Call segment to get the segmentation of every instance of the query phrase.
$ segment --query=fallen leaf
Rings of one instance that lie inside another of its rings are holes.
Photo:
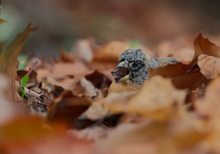
[[[16,91],[14,81],[16,77],[17,59],[17,58],[23,47],[25,42],[30,34],[30,33],[36,29],[36,27],[33,27],[31,23],[29,23],[24,30],[24,31],[17,35],[16,37],[10,45],[2,50],[0,56],[0,70],[8,75],[11,79],[10,83],[10,87],[8,91],[8,96],[15,100],[15,96]]]
[[[166,57],[174,57],[180,61],[184,63],[184,64],[189,62],[192,61],[194,54],[193,46],[190,44],[192,43],[185,39],[187,38],[178,38],[172,41],[164,40],[158,44],[157,49],[157,56],[161,58]]]
[[[156,76],[149,80],[144,83],[144,85],[140,91],[126,103],[121,103],[120,101],[116,100],[114,102],[106,104],[106,106],[109,110],[113,112],[136,113],[150,118],[157,119],[165,119],[172,114],[172,109],[171,111],[173,105],[178,104],[180,105],[184,103],[186,95],[186,92],[182,90],[178,90],[174,88],[171,82],[171,80],[162,78],[163,77]]]
[[[1,135],[0,140],[1,143],[0,148],[4,153],[9,154],[27,154],[32,153],[36,154],[39,153],[44,154],[55,153],[60,154],[68,152],[69,153],[82,153],[84,154],[91,153],[91,150],[95,150],[94,149],[91,144],[85,140],[79,139],[73,134],[71,136],[66,134],[66,130],[63,126],[59,124],[53,125],[53,128],[45,124],[44,120],[40,119],[36,117],[28,117],[24,118],[19,118],[12,121],[6,124],[0,128]]]
[[[74,90],[73,89],[74,94],[83,96],[83,95],[91,98],[96,98],[99,94],[99,92],[97,88],[89,81],[83,77],[82,77]],[[81,90],[76,90],[79,88]],[[79,92],[76,92],[77,91]]]
[[[4,154],[31,154],[29,153],[36,154],[52,154],[50,153],[57,154],[67,154],[65,153],[74,154],[89,154],[93,153],[95,154],[97,152],[90,142],[70,136],[66,135],[54,135],[54,136],[47,138],[43,138],[36,141],[32,141],[32,140],[28,142],[28,141],[24,143],[17,143],[2,147],[1,151],[2,150]]]
[[[61,50],[59,61],[61,62],[68,63],[72,63],[76,61],[76,57],[74,57],[74,55],[70,53],[66,52],[63,50]]]
[[[195,55],[195,60],[193,61],[199,61],[197,62],[200,68],[202,73],[208,78],[214,78],[218,76],[219,74],[218,63],[220,56],[220,47],[211,42],[206,38],[204,38],[200,33],[194,41]]]
[[[198,57],[198,66],[200,67],[200,71],[206,78],[211,79],[218,77],[220,74],[220,58],[212,57],[214,56],[209,56],[202,54]]]
[[[1,59],[0,64],[1,62],[1,70],[6,72],[7,73],[11,74],[9,75],[15,74],[16,70],[16,68],[14,69],[10,68],[13,66],[13,67],[17,67],[16,66],[17,58],[26,40],[30,34],[30,33],[36,29],[36,27],[33,27],[32,24],[28,24],[24,30],[24,31],[17,35],[13,42],[6,48],[1,52],[1,57],[4,57],[4,59]]]
[[[17,105],[10,101],[8,99],[5,95],[5,91],[9,85],[9,81],[8,80],[4,75],[0,74],[0,99],[1,97],[0,102],[0,125],[4,124],[5,122],[9,121],[17,116],[19,112],[17,111],[19,111],[19,107]]]
[[[69,127],[73,127],[74,121],[75,120],[85,111],[86,111],[91,104],[91,102],[90,98],[83,96],[81,97],[75,96],[69,91],[65,91],[60,97],[55,100],[55,104],[54,102],[50,107],[49,105],[48,120],[51,121],[60,121],[64,123],[65,123],[65,125]]]
[[[106,75],[105,74],[98,71],[94,71],[94,72],[85,76],[85,78],[91,82],[97,89],[101,90],[102,93],[105,97],[107,93],[109,87],[112,82],[110,78]]]
[[[183,115],[179,113],[178,109],[176,110],[177,115],[173,116],[167,121],[154,122],[150,121],[142,121],[142,123],[138,123],[128,124],[129,123],[122,124],[115,129],[108,133],[107,137],[102,139],[98,139],[96,143],[98,145],[102,144],[102,146],[98,146],[102,151],[107,150],[113,153],[127,153],[125,154],[136,153],[141,154],[146,152],[153,153],[168,153],[166,154],[175,153],[184,153],[191,150],[198,145],[202,144],[202,142],[208,137],[209,132],[205,127],[204,129],[205,124],[204,122],[189,114],[185,113]],[[140,148],[138,151],[137,147]]]
[[[82,119],[89,119],[94,121],[96,120],[103,119],[104,117],[109,115],[110,113],[108,109],[107,111],[106,107],[105,109],[102,103],[93,103],[82,115],[81,114],[79,118]]]
[[[108,90],[108,94],[114,93],[129,92],[133,92],[131,91],[136,92],[140,89],[140,87],[133,86],[132,84],[128,83],[122,83],[124,82],[120,83],[115,83],[117,82],[113,81],[110,86]]]
[[[171,78],[172,82],[176,88],[183,89],[194,89],[207,81],[207,80],[203,74],[201,73],[199,68],[197,65],[193,66],[192,64],[188,64],[176,63],[178,64],[169,65],[160,68],[152,69],[149,70],[149,78],[158,75],[162,76],[166,78]]]
[[[112,61],[117,62],[118,59],[121,54],[122,53],[127,49],[129,48],[129,43],[125,42],[115,41],[113,41],[101,47],[96,51],[95,50],[94,60],[97,61]]]
[[[92,50],[91,40],[87,39],[80,39],[82,40],[78,40],[75,45],[73,51],[75,52],[73,52],[78,58],[87,63],[91,62],[93,60],[94,56],[93,49]]]
[[[130,91],[132,92],[124,91],[124,92],[118,93],[112,93],[107,95],[107,97],[103,98],[92,103],[92,104],[80,117],[80,118],[93,120],[93,121],[101,119],[105,119],[104,118],[111,115],[113,113],[105,107],[105,105],[116,101],[120,102],[122,104],[126,103],[135,93],[136,92]]]
[[[220,48],[211,42],[207,39],[203,38],[204,37],[200,34],[194,41],[194,45],[195,53],[193,58],[191,62],[187,64],[177,63],[179,64],[170,65],[160,68],[150,70],[149,73],[150,76],[160,75],[171,78],[174,84],[177,88],[186,89],[184,88],[194,89],[196,88],[203,83],[207,83],[207,78],[213,78],[217,76],[219,71],[217,68],[218,65],[216,57],[220,57]],[[213,58],[209,57],[213,55]],[[208,64],[205,62],[209,62]],[[209,68],[213,68],[212,70]]]
[[[205,95],[204,97],[197,100],[195,104],[196,104],[196,108],[200,114],[217,118],[219,117],[219,113],[218,108],[220,107],[219,98],[220,98],[219,95],[220,88],[219,84],[220,82],[220,78],[216,78],[210,83],[206,90]]]
[[[220,131],[219,118],[220,114],[218,108],[219,110],[220,105],[219,101],[220,97],[219,98],[220,86],[220,78],[216,78],[210,83],[206,90],[205,96],[202,98],[198,99],[195,103],[195,108],[199,115],[205,119],[207,124],[206,125],[211,128],[211,133],[208,139],[205,143],[208,148],[214,151],[219,152],[220,152],[220,148],[219,147],[220,145],[218,141],[219,141],[220,137]]]
[[[210,56],[212,56],[220,58],[220,47],[216,46],[215,44],[211,42],[206,38],[203,37],[202,34],[199,34],[194,41],[195,54],[194,57],[198,57],[200,54],[204,54]]]
[[[57,62],[59,63],[55,63],[51,68],[46,68],[38,69],[37,71],[38,75],[37,78],[39,82],[46,78],[49,83],[54,85],[59,86],[65,89],[66,90],[70,90],[74,89],[75,84],[84,76],[90,73],[91,72],[84,64],[80,62],[67,63]]]

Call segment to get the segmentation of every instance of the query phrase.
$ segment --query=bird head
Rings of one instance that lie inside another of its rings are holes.
[[[147,78],[148,76],[148,74],[146,62],[146,57],[144,52],[140,49],[129,49],[127,50],[121,54],[118,61],[119,61],[115,69],[115,70],[112,71],[112,74],[114,78],[116,83],[121,82],[128,82],[133,84],[134,85],[141,86]]]

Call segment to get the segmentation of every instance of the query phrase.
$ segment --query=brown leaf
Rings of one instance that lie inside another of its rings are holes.
[[[118,58],[121,54],[122,53],[127,49],[129,48],[129,44],[127,42],[113,41],[101,47],[95,52],[94,59],[96,61],[112,61],[117,62]]]
[[[97,152],[90,142],[80,139],[76,138],[75,136],[61,135],[58,134],[47,138],[43,138],[36,141],[31,141],[23,143],[17,143],[9,145],[2,147],[3,154],[49,154],[53,153],[54,154],[67,154],[65,153],[74,154],[88,154],[97,153]]]
[[[38,153],[43,154],[48,154],[53,153],[57,154],[68,153],[81,153],[85,154],[90,153],[92,149],[92,145],[88,142],[81,139],[76,138],[73,133],[71,136],[66,134],[66,130],[63,126],[59,124],[54,125],[53,128],[45,124],[44,120],[40,119],[36,117],[28,117],[24,118],[20,118],[10,122],[0,128],[1,135],[0,140],[1,141],[0,150],[7,154],[27,154],[31,153],[36,154]]]
[[[76,61],[76,59],[73,54],[66,52],[62,49],[60,55],[59,61],[61,62],[68,63],[72,63]]]
[[[113,81],[110,86],[108,90],[108,94],[114,93],[118,93],[125,92],[134,91],[134,92],[138,90],[140,89],[138,88],[136,88],[136,87],[126,83],[121,82],[123,83],[117,83],[114,81]]]
[[[15,142],[19,142],[27,140],[32,140],[41,138],[46,136],[50,134],[57,133],[63,133],[64,129],[65,128],[60,127],[59,129],[51,131],[51,130],[44,126],[44,121],[38,117],[18,117],[18,118],[11,120],[13,121],[8,122],[0,128],[1,133],[3,134],[0,139],[2,143],[7,144]]]
[[[1,53],[1,57],[3,57],[0,62],[1,64],[1,70],[11,75],[13,74],[15,76],[16,71],[15,71],[17,59],[17,57],[23,47],[24,44],[26,40],[30,34],[30,33],[36,29],[36,27],[33,27],[31,23],[29,23],[24,30],[24,31],[17,35],[13,42],[6,48]],[[12,67],[15,67],[13,70]]]
[[[150,76],[160,75],[171,78],[174,84],[177,88],[186,89],[184,88],[194,89],[207,81],[206,77],[207,78],[213,78],[217,76],[218,76],[219,72],[218,67],[218,59],[214,58],[216,57],[220,57],[220,48],[211,42],[207,39],[203,38],[203,37],[200,33],[199,36],[195,39],[194,44],[195,54],[193,60],[188,64],[184,64],[180,63],[172,65],[168,65],[168,66],[150,70],[149,73]],[[213,58],[209,57],[213,55]],[[203,54],[204,56],[201,55]]]
[[[7,78],[4,75],[0,74],[0,103],[1,101],[0,106],[0,125],[4,124],[4,123],[9,121],[10,120],[14,118],[18,115],[19,106],[18,106],[15,104],[9,101],[7,97],[5,95],[5,91],[8,87],[9,86],[9,82]]]
[[[213,116],[217,118],[219,117],[219,110],[218,110],[220,107],[219,99],[220,99],[219,93],[220,91],[220,78],[218,78],[216,79],[210,83],[206,90],[206,92],[204,98],[199,99],[195,104],[196,104],[196,107],[200,113],[204,115],[213,117]]]
[[[60,121],[64,123],[69,127],[72,127],[73,125],[74,120],[76,120],[91,104],[91,100],[87,97],[78,97],[73,95],[72,92],[68,91],[66,91],[56,100],[54,101],[56,102],[49,107],[48,119],[51,121]]]
[[[218,63],[220,56],[220,47],[216,46],[215,44],[211,42],[206,38],[204,38],[200,33],[194,41],[195,54],[194,57],[194,62],[197,62],[201,70],[201,73],[208,78],[214,78],[219,75]]]
[[[205,76],[207,77],[205,78],[212,79],[218,77],[220,74],[220,58],[218,58],[211,56],[209,56],[202,54],[198,57],[198,65],[200,68],[200,72]]]
[[[106,96],[108,89],[112,81],[111,82],[111,78],[110,80],[109,77],[102,73],[98,71],[94,71],[94,72],[85,76],[85,78],[91,82],[92,82],[92,83],[97,89],[101,90],[103,95]]]
[[[65,89],[66,90],[70,90],[74,89],[75,84],[83,77],[91,72],[84,64],[78,61],[71,63],[64,63],[60,62],[56,63],[52,66],[49,67],[51,68],[46,68],[38,69],[37,71],[38,75],[37,77],[39,82],[46,78],[49,83],[55,85],[59,86]]]
[[[94,55],[92,47],[93,40],[89,39],[81,39],[77,41],[75,45],[73,51],[74,49],[74,53],[78,58],[87,63],[92,61],[94,57]]]
[[[183,104],[186,96],[186,92],[175,89],[169,79],[165,79],[161,77],[157,76],[147,81],[139,92],[127,102],[126,103],[122,103],[119,101],[115,100],[115,102],[110,103],[106,104],[107,108],[114,113],[115,112],[136,113],[150,118],[157,119],[163,119],[168,117],[166,116],[171,116],[172,112],[172,106],[176,104]]]
[[[106,151],[107,150],[117,153],[136,153],[140,154],[148,152],[157,154],[160,153],[168,153],[166,154],[175,153],[184,153],[191,150],[204,141],[207,137],[209,133],[205,127],[205,123],[196,118],[189,114],[184,113],[183,115],[180,114],[178,109],[176,110],[177,115],[171,117],[170,121],[160,122],[142,121],[142,123],[128,124],[122,124],[112,131],[110,136],[109,134],[105,139],[98,140],[98,145],[102,144],[101,149]]]
[[[192,61],[194,55],[194,51],[192,46],[191,45],[191,40],[190,38],[190,43],[187,38],[178,38],[174,40],[164,40],[158,44],[157,53],[158,57],[174,57],[180,61],[184,63],[188,63],[188,62]]]
[[[7,95],[13,99],[14,101],[15,99],[15,95],[16,91],[14,83],[14,81],[16,77],[17,59],[18,56],[24,44],[31,32],[35,30],[36,28],[37,27],[33,27],[31,23],[29,23],[24,30],[24,31],[17,35],[15,39],[13,41],[8,47],[3,49],[0,56],[0,71],[1,71],[7,74],[11,79],[10,83],[10,87]]]
[[[94,121],[95,120],[99,120],[112,114],[109,109],[104,106],[110,103],[116,102],[120,102],[122,104],[126,104],[129,99],[136,93],[132,91],[131,92],[127,91],[121,91],[121,93],[111,93],[106,96],[108,97],[103,98],[92,103],[92,105],[79,117],[82,119],[89,119]]]
[[[219,110],[220,106],[219,100],[220,98],[219,94],[220,90],[220,78],[216,78],[215,80],[211,82],[207,88],[205,95],[203,98],[201,98],[195,102],[196,111],[198,112],[200,116],[204,118],[206,121],[206,125],[211,129],[211,133],[208,139],[205,143],[209,148],[212,151],[220,152],[220,146],[219,142],[220,138],[220,120],[219,118],[220,114]]]
[[[83,77],[82,77],[78,83],[76,85],[73,91],[73,93],[77,96],[86,96],[92,99],[98,98],[99,97],[97,96],[102,97],[101,92],[88,80]]]
[[[210,56],[212,56],[220,58],[220,47],[216,46],[215,44],[211,42],[206,38],[203,37],[202,34],[199,34],[194,41],[195,54],[194,57],[198,57],[200,54],[204,54]]]
[[[187,89],[185,88],[193,89],[201,85],[201,83],[206,81],[206,77],[201,74],[199,68],[197,65],[193,66],[190,62],[190,64],[186,64],[178,63],[177,64],[169,65],[160,68],[152,69],[149,70],[149,76],[150,78],[156,75],[160,75],[167,78],[171,78],[173,83],[175,87],[182,89]]]
[[[116,63],[114,62],[103,62],[105,61],[101,62],[93,61],[93,62],[89,64],[89,68],[93,70],[95,70],[104,74],[110,79],[113,80],[112,74],[111,73],[112,71],[115,67]]]

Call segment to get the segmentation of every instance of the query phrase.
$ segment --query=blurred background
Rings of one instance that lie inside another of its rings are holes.
[[[23,51],[37,55],[57,55],[61,47],[68,51],[72,49],[75,41],[81,38],[91,38],[101,43],[113,40],[138,40],[149,46],[154,45],[165,40],[174,40],[185,37],[188,38],[194,38],[198,33],[202,32],[207,35],[217,35],[220,31],[220,1],[216,0],[209,1],[207,0],[182,1],[174,0],[117,0],[56,0],[2,0],[2,4],[1,17],[7,20],[6,24],[1,25],[0,30],[0,40],[10,40],[15,37],[16,33],[22,30],[27,23],[31,22],[40,28],[30,37]]]

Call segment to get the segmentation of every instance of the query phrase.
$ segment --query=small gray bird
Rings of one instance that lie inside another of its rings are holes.
[[[139,86],[143,85],[144,82],[147,78],[148,80],[148,71],[150,68],[153,69],[160,67],[163,67],[169,64],[175,64],[179,62],[174,58],[173,57],[161,58],[155,58],[148,56],[140,49],[128,49],[120,55],[118,64],[117,65],[114,71],[112,71],[112,74],[114,78],[116,83],[123,82],[130,83],[135,86]]]

